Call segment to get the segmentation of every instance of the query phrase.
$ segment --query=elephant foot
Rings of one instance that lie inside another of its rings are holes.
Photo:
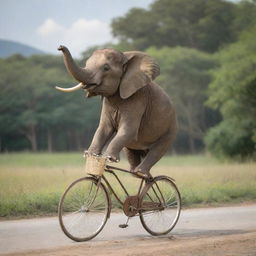
[[[95,151],[85,150],[84,153],[83,157],[84,156],[85,157],[89,155],[95,156],[99,156],[97,157],[101,156],[101,153],[99,151]]]
[[[116,156],[105,154],[104,155],[109,162],[116,162],[116,163],[120,161],[120,160],[119,156]]]
[[[133,169],[135,170],[131,170],[131,173],[135,175],[134,176],[142,178],[147,179],[151,177],[151,175],[149,171],[145,171],[141,169],[137,168]]]

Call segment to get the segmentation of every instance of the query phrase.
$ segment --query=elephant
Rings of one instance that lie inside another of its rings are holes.
[[[150,176],[150,170],[155,163],[165,154],[175,138],[177,128],[175,108],[169,97],[162,88],[153,81],[160,73],[160,69],[155,60],[144,52],[134,51],[123,52],[113,49],[101,49],[94,51],[92,55],[87,59],[85,67],[80,67],[75,63],[69,50],[66,46],[61,46],[57,49],[63,53],[64,62],[67,70],[79,83],[78,85],[68,88],[55,87],[62,92],[70,92],[83,88],[87,93],[87,98],[98,95],[102,96],[102,107],[100,121],[87,154],[102,155],[106,157],[111,161],[115,162],[119,161],[119,154],[123,148],[126,153],[130,167],[130,171],[142,177],[146,177]]]

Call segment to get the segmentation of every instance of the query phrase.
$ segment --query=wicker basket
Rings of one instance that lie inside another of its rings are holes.
[[[94,175],[101,176],[103,175],[106,163],[106,158],[98,156],[88,155],[87,154],[86,160],[86,164],[85,169],[86,173]]]

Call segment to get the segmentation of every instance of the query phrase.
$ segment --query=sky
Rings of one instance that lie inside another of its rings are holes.
[[[133,7],[137,7],[148,8],[150,4],[154,0],[0,0],[0,39],[12,40],[35,47],[48,53],[58,54],[57,49],[60,44],[67,46],[75,57],[79,57],[81,53],[87,48],[94,45],[101,44],[113,41],[110,25],[112,19],[126,14],[129,9]]]

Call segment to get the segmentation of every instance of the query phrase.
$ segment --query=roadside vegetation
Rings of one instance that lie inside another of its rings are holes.
[[[39,215],[56,215],[58,203],[61,195],[69,184],[76,179],[86,175],[84,171],[84,160],[79,153],[31,154],[22,153],[18,154],[8,154],[0,155],[0,217],[13,217]],[[207,205],[218,205],[226,203],[238,203],[256,200],[256,162],[241,163],[233,162],[221,162],[210,156],[207,155],[187,156],[180,156],[164,157],[152,170],[153,175],[165,174],[174,178],[180,190],[184,207],[192,207],[196,205],[204,206]],[[130,193],[136,193],[139,184],[139,180],[127,174],[120,174],[121,179],[126,183]],[[113,185],[119,193],[121,197],[124,197],[117,183],[111,178],[110,179]],[[123,167],[127,167],[127,163],[123,161],[119,165]],[[119,207],[112,196],[114,208]]]

